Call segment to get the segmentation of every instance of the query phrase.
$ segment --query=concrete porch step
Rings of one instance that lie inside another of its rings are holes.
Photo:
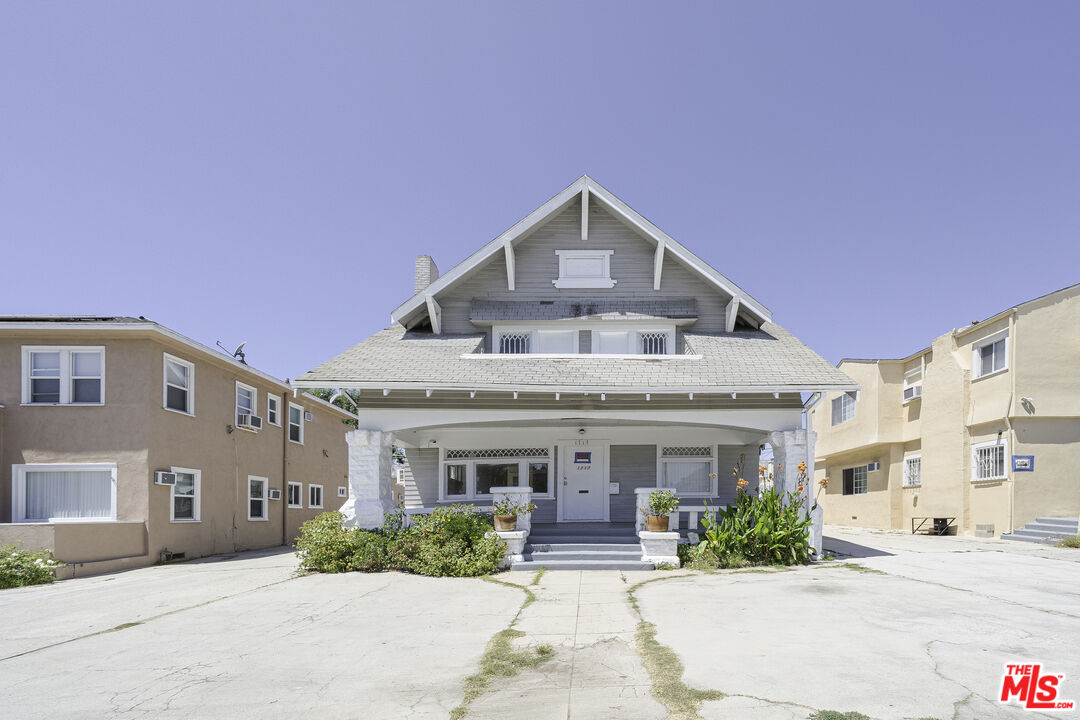
[[[1026,524],[1023,530],[1043,532],[1064,536],[1077,535],[1077,527],[1057,524],[1051,524],[1036,522]]]
[[[643,562],[639,560],[534,560],[515,563],[511,566],[510,571],[534,571],[544,568],[551,571],[560,570],[655,570],[654,564]]]
[[[1058,526],[1063,527],[1066,531],[1070,530],[1075,531],[1080,529],[1080,521],[1076,518],[1059,518],[1037,517],[1034,523],[1028,524]]]
[[[638,545],[639,539],[635,536],[609,536],[575,535],[538,535],[534,533],[530,533],[528,542],[532,545],[598,544]]]
[[[587,550],[526,552],[523,556],[526,561],[598,560],[614,560],[623,561],[628,560],[635,561],[640,559],[641,553],[640,548],[635,548],[631,551],[615,552],[591,549]]]
[[[1049,530],[1033,529],[1030,524],[1023,528],[1014,530],[1012,534],[1022,536],[1042,538],[1059,538],[1067,536],[1068,533],[1055,530]]]
[[[640,545],[635,537],[632,542],[605,542],[601,543],[581,542],[540,542],[531,539],[526,548],[526,552],[555,552],[578,551],[622,552],[629,553],[638,552]]]
[[[1026,542],[1041,544],[1046,544],[1055,542],[1061,538],[1049,538],[1029,536],[1023,536],[1015,534],[1002,534],[1000,537],[1001,540]]]

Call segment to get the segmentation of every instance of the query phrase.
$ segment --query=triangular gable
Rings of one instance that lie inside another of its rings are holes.
[[[496,255],[507,252],[505,248],[510,246],[549,219],[562,211],[579,197],[585,197],[597,201],[614,215],[663,247],[663,252],[671,255],[711,284],[722,290],[737,301],[736,308],[764,322],[771,320],[771,312],[733,282],[650,222],[588,176],[584,175],[568,187],[440,277],[421,292],[415,295],[391,313],[392,321],[402,324],[420,308],[433,306],[435,296],[463,279],[471,272]]]

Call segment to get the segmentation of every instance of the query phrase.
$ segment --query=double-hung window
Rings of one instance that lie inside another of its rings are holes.
[[[267,422],[276,426],[281,426],[280,411],[280,398],[276,395],[267,393]]]
[[[319,509],[323,508],[323,486],[321,485],[311,484],[313,485],[309,485],[309,508],[315,508]]]
[[[903,475],[903,487],[916,487],[921,486],[921,455],[912,455],[904,458]]]
[[[993,441],[972,446],[973,462],[972,482],[982,481],[1003,480],[1007,479],[1007,470],[1006,466],[1007,446],[1005,441]]]
[[[27,404],[58,405],[104,405],[105,357],[105,348],[100,346],[40,347],[40,346],[22,348],[23,382],[22,403]]]
[[[499,448],[470,450],[450,449],[444,452],[439,492],[440,501],[470,499],[491,499],[493,487],[528,487],[532,489],[534,499],[554,498],[550,462],[550,450],[546,448]]]
[[[661,487],[674,488],[679,496],[710,497],[716,495],[715,463],[712,446],[664,446],[661,451],[660,457],[661,471]]]
[[[163,402],[164,408],[191,415],[194,414],[194,364],[183,359],[164,353]]]
[[[1006,334],[993,337],[976,345],[974,349],[973,374],[975,378],[987,376],[1007,369],[1007,354],[1008,336]]]
[[[831,403],[831,424],[834,426],[848,421],[854,419],[855,415],[855,404],[856,402],[855,393],[844,393],[838,397],[833,399]]]
[[[854,495],[867,493],[867,466],[863,465],[850,468],[845,468],[842,473],[843,491],[843,495]]]
[[[289,481],[287,485],[287,504],[289,508],[302,508],[303,506],[302,493],[303,487],[302,483]]]
[[[289,408],[288,428],[289,440],[302,445],[304,441],[304,408],[290,403]]]
[[[199,522],[200,516],[201,471],[193,469],[172,467],[171,471],[176,474],[176,482],[171,489],[171,497],[170,518],[171,522]]]
[[[12,520],[17,523],[116,520],[116,498],[117,466],[113,464],[27,464],[12,466],[13,494]]]
[[[253,387],[236,381],[236,410],[237,424],[241,426],[251,424],[246,422],[241,422],[241,416],[252,416],[257,415],[257,390]]]
[[[255,521],[268,520],[267,510],[268,479],[264,477],[253,476],[248,475],[248,521]]]

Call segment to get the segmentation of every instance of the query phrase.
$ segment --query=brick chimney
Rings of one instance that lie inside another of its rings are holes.
[[[416,258],[415,269],[414,294],[418,294],[424,290],[439,277],[439,271],[433,259],[428,255],[421,255]]]

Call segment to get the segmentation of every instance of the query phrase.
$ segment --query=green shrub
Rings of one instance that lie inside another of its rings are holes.
[[[54,568],[62,566],[62,563],[53,560],[50,553],[46,551],[34,552],[18,550],[14,545],[0,546],[0,589],[51,583],[55,578],[53,572]]]
[[[664,490],[656,489],[651,492],[647,500],[646,505],[642,508],[642,512],[647,515],[660,516],[665,516],[669,515],[677,509],[679,505],[679,499],[672,490]]]
[[[379,532],[341,528],[342,516],[338,511],[325,513],[305,523],[297,542],[297,554],[304,569],[328,573],[356,571],[371,572],[394,569],[430,576],[477,576],[495,572],[504,556],[505,544],[493,531],[489,517],[470,506],[457,505],[439,508],[429,515],[416,517],[413,527],[403,530],[401,517],[390,512]]]
[[[715,520],[707,512],[703,520],[704,530],[702,544],[713,554],[721,567],[741,567],[760,564],[788,565],[808,562],[811,553],[808,531],[812,521],[795,493],[780,494],[773,489],[768,489],[756,496],[740,491],[735,503],[719,510]]]
[[[1073,536],[1064,539],[1057,543],[1057,546],[1063,548],[1073,548],[1075,549],[1080,548],[1080,536]]]

